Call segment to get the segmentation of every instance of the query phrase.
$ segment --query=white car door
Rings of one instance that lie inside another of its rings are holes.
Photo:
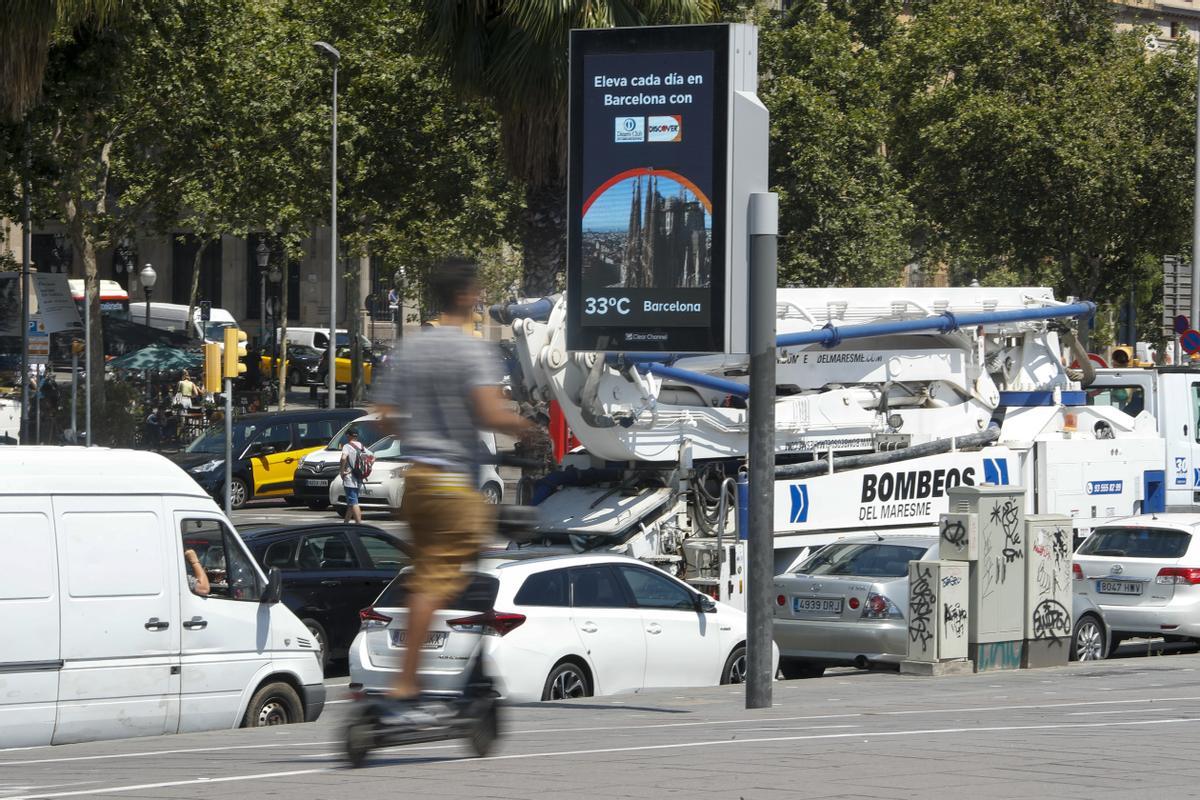
[[[176,730],[179,711],[179,599],[176,574],[168,549],[170,518],[165,516],[162,497],[130,496],[61,496],[54,499],[60,566],[62,669],[60,673],[58,713],[53,742],[57,744],[160,734]]]
[[[641,690],[646,659],[646,643],[640,614],[634,609],[618,575],[606,563],[570,569],[572,589],[572,620],[582,640],[594,674],[593,692],[597,695]]]
[[[181,604],[181,689],[180,732],[237,727],[242,698],[254,677],[270,660],[270,608],[259,601],[265,585],[249,554],[221,518],[210,512],[175,512],[175,523],[180,542],[172,556],[172,565],[179,575]],[[202,596],[203,586],[192,586],[184,556],[186,550],[195,551],[209,582],[208,594]]]
[[[664,574],[650,567],[621,564],[615,567],[623,578],[636,602],[645,633],[646,651],[646,667],[644,681],[645,687],[690,686],[713,685],[719,681],[721,667],[720,635],[715,614],[707,614],[695,608],[695,593]]]

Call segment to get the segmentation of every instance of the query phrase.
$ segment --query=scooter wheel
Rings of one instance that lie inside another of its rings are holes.
[[[483,757],[489,754],[499,734],[498,706],[493,702],[485,709],[476,722],[469,739],[470,745],[476,756]]]
[[[359,715],[350,722],[346,730],[346,750],[347,758],[351,766],[356,768],[361,766],[375,745],[376,739],[377,720],[368,712]]]

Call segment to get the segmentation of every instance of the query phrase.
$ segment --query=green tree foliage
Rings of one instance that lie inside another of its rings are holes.
[[[1144,256],[1178,252],[1190,229],[1195,50],[1185,43],[1170,52],[1148,55],[1143,44],[1144,31],[1117,32],[1104,4],[1090,0],[1030,0],[930,0],[920,4],[914,22],[889,42],[895,109],[891,138],[894,158],[920,214],[931,259],[962,260],[974,269],[1005,273],[1020,283],[1050,283],[1061,293],[1109,301],[1127,296],[1132,281],[1155,281],[1155,272],[1146,273]]]
[[[861,15],[834,16],[820,1],[798,5],[788,17],[764,20],[760,36],[760,96],[771,112],[772,188],[780,194],[780,281],[792,285],[894,285],[909,254],[908,234],[913,212],[899,176],[887,157],[884,143],[888,128],[885,70],[878,51],[856,37],[853,21]],[[877,22],[867,26],[877,31]]]

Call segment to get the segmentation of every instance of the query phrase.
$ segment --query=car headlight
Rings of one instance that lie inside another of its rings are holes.
[[[397,479],[403,477],[408,468],[407,465],[403,465],[392,468],[388,476],[393,479]]]
[[[305,455],[300,457],[297,463],[297,468],[305,466],[306,464],[307,455]]]
[[[191,472],[211,472],[216,470],[224,465],[224,459],[214,459],[191,468]]]

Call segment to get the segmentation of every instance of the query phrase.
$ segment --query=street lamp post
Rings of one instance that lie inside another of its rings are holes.
[[[267,306],[271,321],[271,352],[272,356],[269,380],[278,381],[275,368],[279,352],[279,338],[276,334],[279,327],[279,309],[278,288],[282,275],[277,265],[272,265],[267,275],[271,289],[271,297],[270,302]],[[276,388],[281,392],[285,388],[281,385]]]
[[[260,338],[265,345],[268,333],[266,309],[267,305],[266,289],[267,285],[267,267],[270,255],[269,249],[266,245],[264,239],[260,238],[255,251],[257,265],[260,277],[260,315],[259,319],[260,331]]]
[[[330,323],[328,349],[328,409],[335,409],[336,379],[336,337],[338,253],[337,216],[337,78],[340,59],[340,52],[330,44],[323,41],[317,41],[312,44],[318,54],[329,59],[332,67],[332,116],[331,177],[331,271],[330,300]]]
[[[145,297],[145,324],[148,332],[150,327],[151,307],[151,300],[152,290],[156,282],[157,277],[156,272],[150,263],[147,262],[139,274],[140,281],[144,291]],[[146,370],[146,395],[147,405],[149,405],[151,400],[151,388],[150,371],[148,367]]]

